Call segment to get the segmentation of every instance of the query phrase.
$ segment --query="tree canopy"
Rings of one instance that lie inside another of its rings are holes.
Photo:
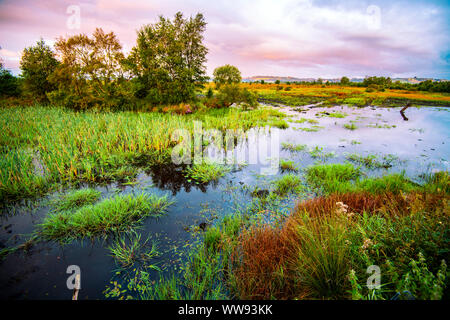
[[[151,103],[163,104],[168,103],[178,103],[195,99],[195,89],[201,87],[207,78],[205,75],[206,71],[205,67],[207,50],[203,43],[203,34],[207,25],[202,14],[198,14],[194,17],[184,18],[181,12],[178,12],[172,20],[160,16],[157,23],[146,25],[138,31],[137,43],[126,62],[126,67],[135,78],[135,85],[134,90],[136,97],[145,99]]]
[[[35,45],[24,49],[21,60],[20,66],[24,80],[25,91],[38,100],[43,101],[47,100],[46,93],[47,93],[55,89],[55,85],[50,82],[49,78],[55,70],[59,63],[50,47],[41,39]]]
[[[215,81],[217,87],[219,88],[221,86],[225,84],[233,84],[240,83],[242,79],[241,74],[241,73],[237,67],[228,64],[223,66],[222,66],[215,69],[213,74],[214,76],[214,83]]]

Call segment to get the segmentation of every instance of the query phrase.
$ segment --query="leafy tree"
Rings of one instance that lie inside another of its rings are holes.
[[[19,87],[19,83],[18,79],[11,74],[9,70],[5,69],[1,60],[0,61],[0,96],[18,96],[20,93]]]
[[[340,84],[343,85],[349,85],[350,83],[350,81],[348,77],[344,76],[343,76],[340,81]]]
[[[39,101],[46,101],[47,99],[46,94],[55,89],[55,85],[50,82],[49,78],[58,66],[58,62],[55,57],[54,53],[48,45],[41,39],[33,46],[24,49],[20,64],[20,66],[24,80],[24,86],[26,91]]]
[[[174,104],[195,99],[196,88],[202,88],[206,78],[205,74],[206,70],[205,66],[207,50],[203,43],[203,34],[207,25],[202,14],[198,14],[194,17],[184,19],[182,13],[178,12],[172,20],[160,16],[157,23],[144,26],[138,32],[137,42],[126,62],[127,70],[133,75],[134,95],[138,98],[143,98],[150,103],[159,104]]]
[[[214,77],[214,82],[216,83],[216,87],[219,88],[223,85],[226,84],[235,84],[240,83],[242,79],[241,74],[241,73],[237,67],[228,64],[223,66],[222,66],[215,69],[213,73]]]
[[[60,37],[54,46],[61,60],[60,64],[50,79],[57,85],[57,89],[48,95],[53,103],[62,105],[80,110],[95,107],[101,109],[118,109],[127,101],[127,90],[124,86],[125,82],[122,64],[124,57],[121,46],[114,32],[106,33],[98,27],[91,38],[83,34],[73,36],[66,39]]]

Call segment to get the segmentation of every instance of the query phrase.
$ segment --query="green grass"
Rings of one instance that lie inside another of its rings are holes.
[[[282,150],[287,150],[291,152],[299,152],[305,150],[307,146],[305,145],[299,144],[295,145],[297,144],[286,143],[282,143]]]
[[[147,217],[151,216],[156,217],[164,213],[173,202],[166,196],[149,195],[144,193],[137,195],[123,195],[104,200],[96,204],[82,207],[74,212],[61,212],[49,214],[39,226],[39,233],[44,239],[65,242],[70,242],[75,239],[81,239],[86,237],[105,236],[112,232],[121,232],[126,231],[139,224]]]
[[[305,123],[314,124],[318,124],[319,122],[318,120],[305,118],[299,118],[301,119],[289,120],[289,122],[301,124]]]
[[[306,132],[317,132],[325,127],[319,126],[313,126],[309,128],[307,127],[303,127],[293,128],[294,130]]]
[[[349,115],[343,112],[336,111],[330,112],[324,111],[316,114],[316,116],[322,117],[339,118],[344,118],[348,116]]]
[[[285,129],[289,128],[289,124],[284,120],[274,120],[269,123],[269,124],[271,127],[275,127],[281,129]]]
[[[86,205],[95,203],[100,197],[101,192],[90,188],[85,188],[87,189],[71,190],[64,194],[60,195],[54,200],[52,200],[52,205],[56,211],[66,211],[75,209]]]
[[[398,157],[392,154],[384,155],[380,161],[378,155],[370,155],[364,156],[357,154],[350,154],[346,156],[347,160],[351,161],[360,165],[364,165],[366,167],[370,169],[379,169],[384,168],[386,169],[392,167],[394,163],[399,163],[400,161]]]
[[[281,177],[273,182],[274,188],[274,192],[279,195],[282,196],[288,195],[290,193],[299,193],[303,191],[303,187],[301,178],[293,174],[288,174]]]
[[[298,171],[298,169],[294,162],[294,161],[282,159],[280,159],[280,168],[284,171]]]
[[[345,128],[352,131],[358,129],[358,127],[353,123],[349,123],[351,124],[344,124],[344,128]]]
[[[389,129],[396,128],[396,125],[392,125],[382,124],[375,123],[377,124],[370,124],[366,126],[372,128]]]
[[[310,149],[309,152],[310,156],[315,159],[317,159],[317,158],[323,161],[327,160],[327,159],[335,157],[337,155],[333,152],[325,152],[324,148],[323,147],[315,146],[315,147]]]
[[[150,247],[149,242],[149,238],[141,240],[142,235],[135,232],[132,232],[127,235],[116,238],[112,244],[108,248],[109,253],[115,260],[121,268],[125,269],[133,267],[137,261],[143,263],[145,268],[151,268],[159,271],[159,268],[153,265],[148,266],[147,264],[151,259],[160,255],[157,249],[157,244],[153,241]]]
[[[414,183],[403,174],[390,174],[380,177],[368,178],[362,179],[359,167],[355,168],[351,163],[346,164],[330,164],[310,166],[306,170],[306,179],[309,185],[314,189],[324,194],[354,192],[359,192],[363,191],[375,194],[385,193],[386,192],[399,193],[400,191],[409,192],[415,190],[420,186]]]
[[[311,166],[306,169],[306,180],[313,188],[322,190],[326,193],[330,193],[338,191],[342,191],[346,190],[350,188],[349,182],[358,178],[361,174],[360,168],[356,168],[351,164],[326,164],[324,165],[319,165]]]
[[[219,164],[207,161],[200,164],[194,164],[193,166],[186,168],[185,173],[187,177],[199,183],[208,183],[212,181],[218,181],[222,177],[228,172],[229,172],[229,168]]]
[[[60,186],[69,186],[75,183],[84,182],[94,183],[124,180],[128,181],[136,176],[136,168],[167,163],[171,161],[171,153],[177,142],[171,139],[176,130],[185,130],[193,134],[195,121],[201,121],[204,131],[213,128],[223,132],[227,130],[247,130],[254,127],[264,127],[275,121],[283,121],[284,114],[270,108],[261,108],[249,111],[238,110],[234,108],[199,111],[191,115],[180,115],[151,112],[76,112],[51,106],[0,108],[0,125],[3,129],[0,133],[0,201],[11,201],[29,197],[39,196]]]

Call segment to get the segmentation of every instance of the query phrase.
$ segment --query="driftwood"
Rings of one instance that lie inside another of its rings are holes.
[[[406,109],[408,109],[411,105],[412,104],[408,102],[405,106],[405,107],[402,108],[400,112],[401,116],[402,116],[404,121],[408,121],[409,120],[405,115],[404,113]]]

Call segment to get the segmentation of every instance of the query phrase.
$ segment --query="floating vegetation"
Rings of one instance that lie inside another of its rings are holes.
[[[337,155],[333,152],[325,152],[325,151],[323,147],[316,146],[308,151],[310,152],[309,153],[312,158],[318,158],[324,161],[331,158],[333,158]]]
[[[301,119],[289,120],[289,122],[301,124],[305,123],[314,124],[318,124],[319,122],[318,120],[305,118],[299,118]]]
[[[358,128],[354,123],[350,123],[348,124],[344,124],[344,128],[348,129],[349,130],[353,130],[351,131],[358,129]]]
[[[212,181],[218,181],[221,177],[225,176],[226,173],[230,171],[230,169],[220,164],[209,161],[205,161],[199,164],[195,164],[190,167],[186,168],[185,172],[187,177],[199,183],[208,183]]]
[[[116,261],[120,267],[125,269],[133,267],[136,262],[143,264],[146,269],[154,269],[160,271],[160,269],[154,264],[148,265],[148,261],[160,255],[158,251],[156,242],[152,242],[151,247],[149,244],[150,239],[141,240],[142,235],[132,231],[124,236],[119,237],[114,240],[113,244],[108,247],[110,254]]]
[[[274,186],[274,192],[279,195],[284,196],[290,193],[299,193],[303,191],[304,187],[303,187],[301,178],[293,174],[287,174],[278,179],[273,182]]]
[[[339,118],[344,118],[348,116],[348,114],[342,112],[336,111],[330,112],[326,111],[323,111],[321,112],[316,113],[317,118],[318,117],[322,117]]]
[[[351,161],[364,166],[370,169],[378,169],[382,168],[387,169],[392,167],[396,162],[399,163],[400,161],[398,157],[392,154],[384,155],[380,161],[378,155],[370,155],[364,156],[357,154],[350,154],[345,157]]]
[[[58,196],[56,199],[52,200],[52,205],[56,211],[60,211],[73,210],[80,207],[90,204],[94,203],[100,198],[101,192],[90,188],[85,188],[87,189],[72,190]]]
[[[282,159],[280,161],[280,168],[284,171],[298,171],[298,169],[294,162],[294,161]]]
[[[282,150],[287,150],[291,152],[297,152],[304,151],[307,147],[307,145],[299,144],[286,143],[282,143]]]
[[[305,127],[301,128],[303,127],[294,127],[293,129],[297,131],[312,132],[318,132],[319,130],[325,128],[321,126],[313,126],[309,128]]]
[[[372,128],[376,128],[389,129],[396,128],[396,125],[393,125],[381,124],[375,123],[377,124],[370,124],[366,126]]]

